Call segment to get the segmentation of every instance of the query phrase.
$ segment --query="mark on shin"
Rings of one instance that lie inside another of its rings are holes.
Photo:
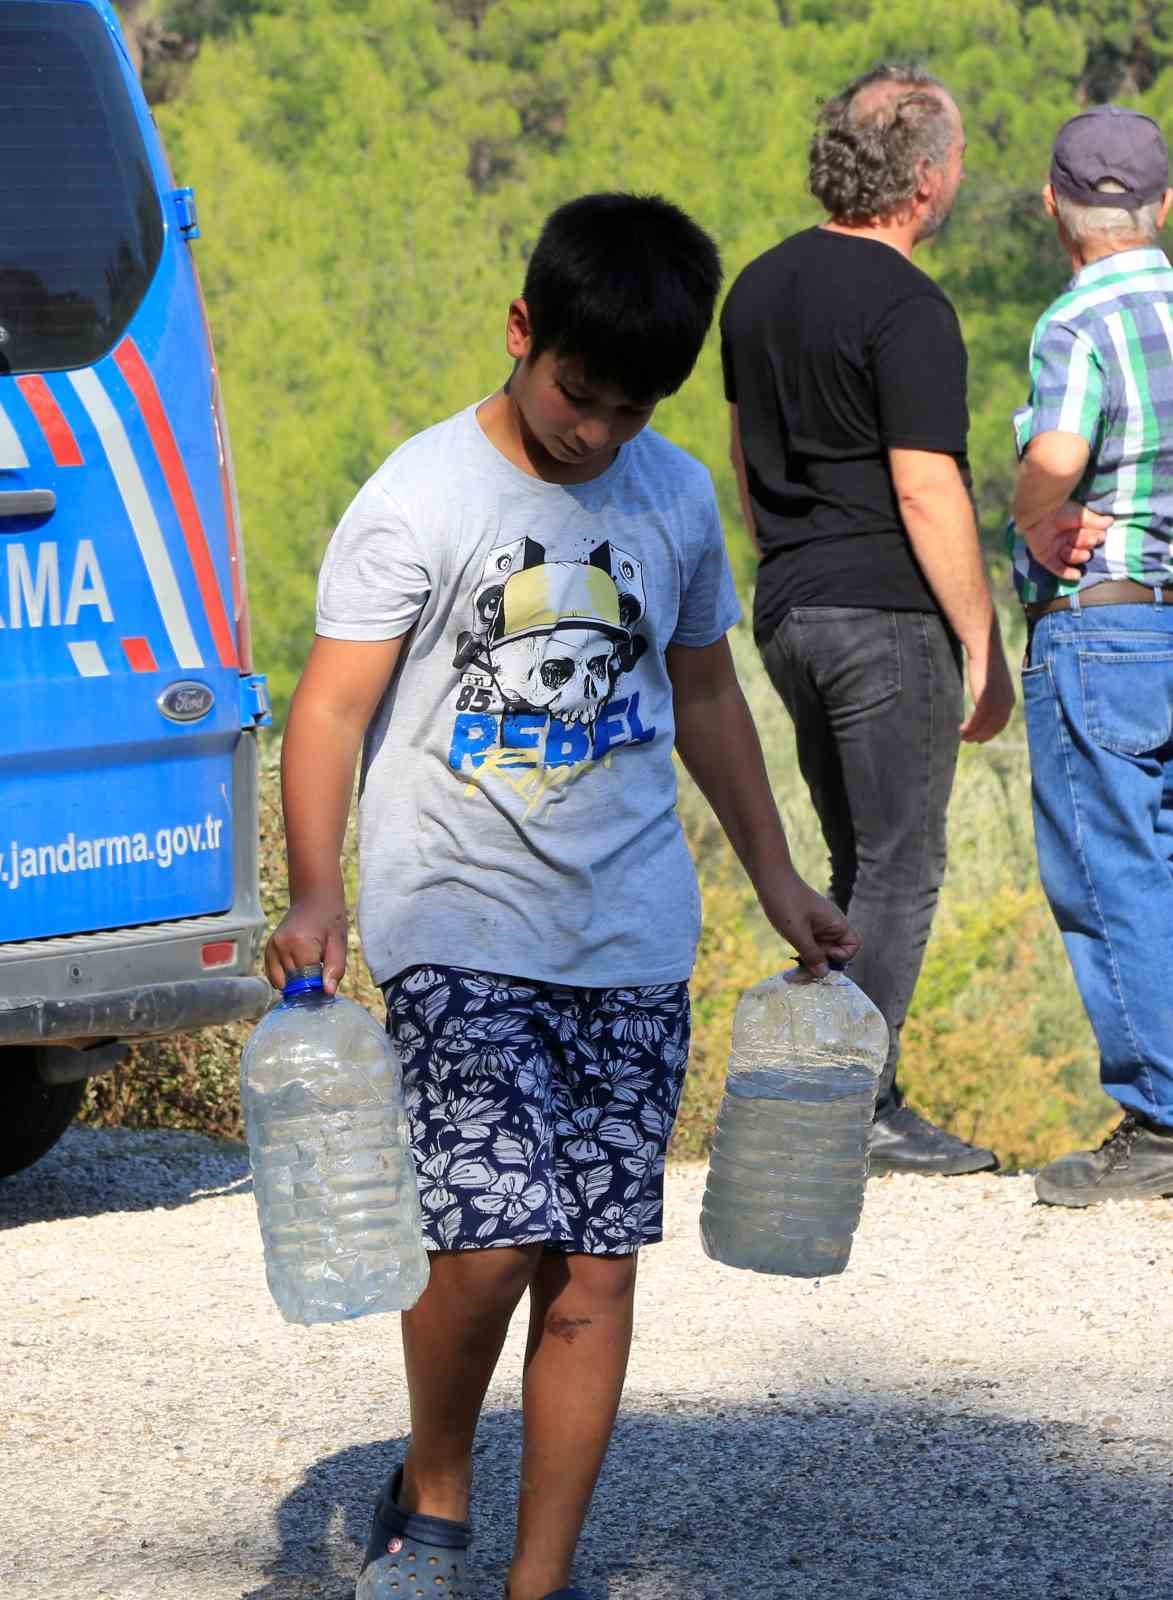
[[[546,1328],[554,1336],[570,1344],[574,1342],[581,1329],[591,1327],[592,1318],[572,1318],[552,1313],[547,1317]]]

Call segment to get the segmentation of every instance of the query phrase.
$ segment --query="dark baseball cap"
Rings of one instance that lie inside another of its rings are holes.
[[[1147,115],[1112,105],[1102,105],[1073,117],[1062,126],[1055,140],[1050,175],[1051,185],[1057,193],[1086,206],[1116,207],[1131,211],[1160,198],[1169,185],[1169,160],[1165,140],[1159,125]],[[1121,192],[1104,192],[1096,186],[1107,179],[1121,185]]]

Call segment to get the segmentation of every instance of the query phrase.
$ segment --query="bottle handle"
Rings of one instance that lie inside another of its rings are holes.
[[[783,976],[788,983],[811,983],[820,981],[813,976],[809,968],[799,960],[796,966],[786,971]],[[840,958],[827,958],[827,963],[830,971],[840,973],[844,972],[848,963]]]

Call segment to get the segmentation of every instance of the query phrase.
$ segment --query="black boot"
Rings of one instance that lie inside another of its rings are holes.
[[[972,1145],[937,1127],[904,1104],[880,1111],[871,1130],[869,1168],[871,1175],[895,1172],[937,1175],[957,1175],[996,1169],[1000,1163],[993,1151]]]
[[[1107,1200],[1156,1198],[1173,1195],[1173,1128],[1163,1127],[1135,1113],[1128,1113],[1096,1150],[1076,1152],[1053,1161],[1039,1172],[1036,1178],[1037,1197],[1045,1203],[1081,1208]]]

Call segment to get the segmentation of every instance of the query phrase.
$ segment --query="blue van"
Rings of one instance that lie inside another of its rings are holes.
[[[269,720],[265,680],[252,671],[243,558],[228,441],[210,339],[190,243],[198,234],[192,191],[176,187],[112,8],[103,0],[0,0],[0,191],[4,196],[0,282],[0,1175],[43,1155],[74,1117],[88,1076],[116,1064],[132,1040],[261,1015],[271,991],[254,970],[263,930],[258,890],[257,727]]]

